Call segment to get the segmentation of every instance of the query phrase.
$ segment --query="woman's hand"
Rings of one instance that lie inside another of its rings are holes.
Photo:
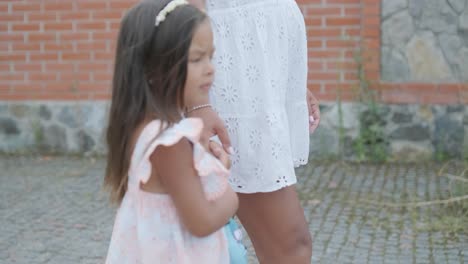
[[[229,156],[229,154],[224,150],[220,144],[214,141],[210,140],[209,145],[209,149],[214,156],[219,159],[222,164],[228,169],[232,168],[231,167],[231,162]]]
[[[319,104],[318,100],[314,97],[313,93],[308,90],[307,91],[307,100],[309,115],[309,130],[311,134],[315,131],[318,126],[320,122],[320,111]]]
[[[186,117],[197,117],[203,119],[204,126],[200,141],[202,145],[207,146],[210,138],[217,135],[223,147],[226,152],[232,154],[232,149],[231,144],[227,130],[224,123],[215,111],[210,107],[204,107],[206,108],[201,108],[191,112]]]

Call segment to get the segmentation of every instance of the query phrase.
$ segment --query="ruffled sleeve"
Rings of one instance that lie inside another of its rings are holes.
[[[151,167],[150,156],[159,145],[168,146],[175,145],[184,137],[193,142],[198,142],[204,125],[200,119],[188,118],[180,121],[179,123],[175,124],[171,127],[167,128],[163,125],[164,132],[160,133],[161,123],[159,120],[155,120],[146,125],[146,126],[141,133],[134,151],[134,156],[132,159],[132,164],[130,172],[130,175],[135,177],[138,183],[146,183],[149,179],[151,175]]]
[[[215,199],[225,191],[228,185],[227,179],[229,172],[221,163],[221,162],[203,148],[199,142],[203,127],[203,123],[201,119],[195,118],[186,118],[166,129],[159,134],[161,127],[161,122],[157,120],[151,122],[143,129],[136,145],[130,171],[130,176],[139,187],[139,183],[146,183],[149,179],[151,175],[151,167],[150,156],[159,145],[168,146],[174,145],[179,142],[182,138],[186,138],[193,143],[193,152],[194,166],[200,177],[207,199]]]
[[[216,158],[211,154],[206,151],[200,144],[194,144],[194,165],[201,179],[205,194],[208,200],[214,200],[221,196],[226,190],[228,186],[228,178],[230,174],[229,170],[225,168],[223,164]]]

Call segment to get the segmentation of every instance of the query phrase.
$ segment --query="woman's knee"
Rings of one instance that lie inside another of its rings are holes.
[[[301,229],[294,233],[294,237],[292,238],[291,242],[286,249],[289,253],[296,255],[307,256],[305,257],[311,256],[312,252],[312,238],[310,233],[307,229],[305,230]]]
[[[310,233],[306,231],[307,232],[292,232],[281,241],[273,252],[256,252],[261,264],[262,263],[275,263],[281,264],[285,263],[306,264],[310,264],[312,255],[312,239]]]

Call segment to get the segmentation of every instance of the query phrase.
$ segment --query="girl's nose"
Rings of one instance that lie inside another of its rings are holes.
[[[206,73],[212,75],[210,74],[214,74],[215,70],[214,66],[212,61],[211,60],[209,61],[208,62],[206,70]]]

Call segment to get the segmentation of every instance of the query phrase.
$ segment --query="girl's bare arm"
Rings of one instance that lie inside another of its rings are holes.
[[[153,168],[156,168],[157,174],[165,190],[171,197],[183,223],[186,227],[193,235],[201,237],[206,236],[218,230],[227,223],[229,218],[233,216],[237,210],[238,206],[238,197],[229,185],[223,195],[217,199],[211,201],[206,199],[200,179],[193,165],[193,147],[189,141],[185,138],[173,146],[159,146],[150,157]]]

